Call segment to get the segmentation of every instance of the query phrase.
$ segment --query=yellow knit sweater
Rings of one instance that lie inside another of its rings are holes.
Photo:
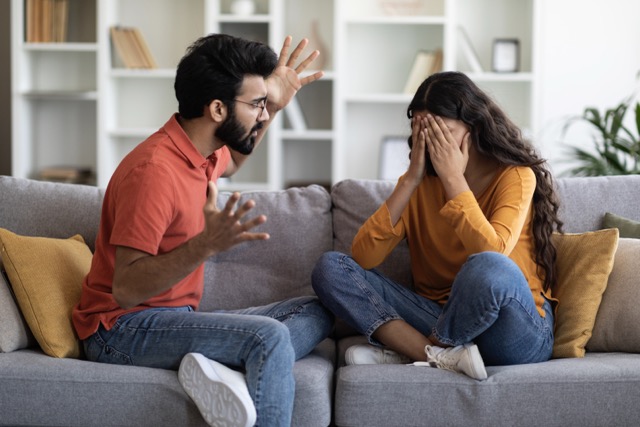
[[[477,199],[471,191],[463,192],[448,202],[440,178],[427,176],[413,194],[395,227],[391,222],[389,211],[385,202],[363,225],[352,242],[352,256],[364,268],[369,269],[378,266],[400,241],[406,237],[409,246],[415,291],[419,294],[443,304],[450,293],[452,282],[463,264],[470,255],[485,251],[493,251],[507,255],[519,266],[527,280],[540,314],[544,317],[542,278],[538,275],[534,252],[534,241],[532,231],[532,199],[536,184],[535,174],[529,167],[508,167],[498,172],[490,184]]]

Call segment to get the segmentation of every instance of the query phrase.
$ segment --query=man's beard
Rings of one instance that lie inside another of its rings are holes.
[[[233,110],[230,110],[230,113],[228,117],[216,131],[215,136],[219,139],[230,149],[239,152],[240,154],[247,155],[251,154],[255,145],[255,138],[253,135],[254,132],[259,130],[263,127],[263,123],[259,122],[254,126],[248,132],[237,119]]]

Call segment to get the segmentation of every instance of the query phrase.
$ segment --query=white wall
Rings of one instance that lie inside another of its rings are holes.
[[[541,15],[540,62],[540,108],[539,117],[540,131],[536,138],[536,143],[556,174],[566,171],[570,164],[563,161],[566,157],[562,141],[587,148],[592,146],[591,137],[585,126],[573,127],[563,140],[561,130],[568,116],[581,114],[585,107],[594,107],[601,109],[613,107],[640,87],[635,79],[640,67],[640,0],[544,0]]]

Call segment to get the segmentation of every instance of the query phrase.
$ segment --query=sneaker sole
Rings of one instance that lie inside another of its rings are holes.
[[[479,380],[483,380],[487,379],[487,373],[484,367],[484,363],[477,346],[473,344],[465,344],[465,348],[468,350],[470,359],[473,361],[471,365],[472,371],[469,376],[475,379]],[[474,369],[474,367],[479,364],[481,367],[481,369]]]
[[[210,426],[231,427],[249,427],[254,425],[256,420],[256,411],[250,396],[242,396],[222,380],[215,370],[223,371],[231,369],[219,363],[210,360],[199,354],[190,353],[184,356],[179,369],[179,380],[185,391],[194,402],[205,420]]]

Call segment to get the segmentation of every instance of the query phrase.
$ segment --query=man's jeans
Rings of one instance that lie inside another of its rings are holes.
[[[552,353],[554,320],[552,307],[549,301],[545,301],[544,308],[546,314],[544,318],[538,313],[527,281],[518,266],[506,256],[493,252],[484,252],[470,256],[455,278],[450,296],[444,306],[421,296],[383,276],[378,270],[364,270],[349,256],[336,252],[327,252],[320,258],[313,272],[312,284],[321,301],[338,317],[362,334],[368,337],[370,344],[381,345],[370,336],[382,325],[392,320],[402,319],[426,336],[433,334],[440,343],[456,346],[471,342],[477,344],[486,365],[503,365],[541,362],[549,359]]]
[[[248,388],[255,405],[258,417],[256,426],[290,426],[294,399],[295,385],[292,371],[295,360],[305,356],[320,342],[327,337],[333,327],[333,315],[314,297],[300,297],[263,306],[238,310],[207,312],[195,312],[191,307],[173,308],[151,308],[121,316],[111,330],[107,331],[102,327],[93,335],[84,341],[85,354],[89,360],[106,363],[142,366],[177,370],[184,354],[195,352],[234,368],[245,371]]]

